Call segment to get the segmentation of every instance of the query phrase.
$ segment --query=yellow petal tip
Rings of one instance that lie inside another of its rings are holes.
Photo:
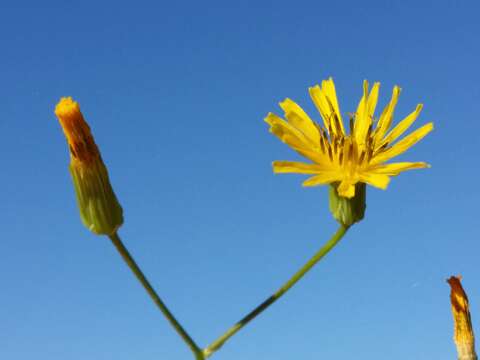
[[[58,103],[55,108],[55,114],[60,118],[70,118],[76,116],[80,113],[80,109],[79,104],[72,99],[72,97],[62,97]]]
[[[425,134],[425,135],[429,133],[434,130],[434,123],[432,122],[430,122],[426,124],[421,128],[424,128]]]
[[[269,112],[265,118],[264,117],[264,121],[270,125],[274,124],[272,122],[272,117],[275,117],[275,114],[274,114],[270,112]]]

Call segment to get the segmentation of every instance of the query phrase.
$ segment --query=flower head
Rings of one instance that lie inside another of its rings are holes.
[[[91,133],[89,126],[84,119],[79,106],[71,97],[65,97],[60,100],[55,109],[55,113],[62,127],[70,149],[70,171],[75,189],[82,222],[94,233],[110,235],[116,232],[123,222],[123,211],[114,193],[110,183],[107,170],[103,162],[98,148]]]
[[[354,198],[356,183],[365,183],[385,190],[391,177],[407,170],[429,167],[425,162],[402,162],[385,164],[385,162],[403,153],[429,133],[433,128],[433,123],[426,124],[402,139],[398,140],[417,118],[422,108],[420,103],[413,112],[392,128],[393,116],[401,89],[395,85],[391,99],[377,120],[374,116],[378,98],[380,84],[375,82],[370,92],[367,80],[363,85],[363,95],[355,113],[350,114],[348,134],[345,127],[340,110],[333,80],[331,78],[309,89],[309,93],[323,120],[323,126],[313,121],[299,105],[288,98],[279,104],[284,111],[286,120],[272,113],[268,114],[265,120],[270,126],[270,131],[297,152],[314,163],[308,163],[289,161],[273,161],[274,173],[297,173],[314,175],[302,183],[305,187],[326,184],[334,185],[339,195],[346,198]]]

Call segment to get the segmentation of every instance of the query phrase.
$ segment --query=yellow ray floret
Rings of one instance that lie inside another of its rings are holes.
[[[350,134],[346,133],[339,107],[334,83],[331,78],[309,89],[309,93],[323,120],[323,126],[312,120],[299,105],[289,99],[280,103],[285,119],[271,113],[264,119],[270,126],[271,132],[300,154],[314,163],[309,164],[289,161],[274,161],[273,166],[274,173],[298,173],[315,175],[303,182],[303,186],[313,186],[332,183],[338,184],[337,189],[340,196],[350,198],[355,195],[355,184],[366,183],[378,188],[386,189],[391,177],[407,170],[430,167],[425,162],[405,162],[386,164],[388,160],[403,153],[428,134],[433,128],[433,123],[426,124],[400,140],[398,140],[420,115],[423,105],[419,104],[415,110],[391,129],[394,112],[400,92],[398,85],[394,87],[391,99],[376,122],[374,115],[378,100],[380,84],[375,82],[370,91],[368,82],[364,81],[363,94],[356,111],[350,118]]]

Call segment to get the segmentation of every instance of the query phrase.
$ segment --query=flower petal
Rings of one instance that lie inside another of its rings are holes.
[[[290,99],[286,98],[283,102],[280,103],[280,107],[284,110],[286,119],[291,124],[299,130],[314,144],[319,144],[320,136],[317,126],[313,122],[300,106]]]
[[[363,95],[358,105],[357,110],[355,114],[354,133],[354,137],[358,145],[359,144],[364,144],[365,140],[365,135],[371,122],[369,122],[367,105],[368,99],[368,85],[369,87],[368,81],[364,80],[363,87]]]
[[[272,164],[274,173],[289,173],[312,174],[316,174],[326,170],[323,166],[316,164],[311,164],[299,162],[289,161],[274,161]]]
[[[331,77],[327,80],[322,81],[322,90],[332,106],[338,119],[339,124],[334,124],[334,128],[336,129],[336,134],[340,133],[345,134],[343,123],[336,93],[336,91],[333,79]]]
[[[337,191],[340,196],[348,198],[352,198],[355,194],[355,183],[353,183],[349,180],[343,179],[337,189]]]
[[[371,90],[369,95],[367,104],[368,114],[370,121],[372,121],[374,117],[374,114],[378,99],[380,83],[379,82],[375,82]]]
[[[365,79],[364,84],[364,94],[360,102],[356,112],[354,131],[355,129],[355,137],[356,141],[359,146],[359,151],[365,150],[366,146],[367,138],[369,135],[369,131],[373,122],[374,117],[374,113],[377,103],[378,99],[379,89],[380,83],[376,82],[373,86],[369,94],[368,91],[368,83]]]
[[[400,162],[398,163],[384,164],[380,165],[373,169],[368,170],[376,174],[383,174],[391,176],[395,176],[399,174],[404,171],[416,169],[427,168],[431,166],[424,162]]]
[[[328,156],[316,150],[300,131],[278,116],[270,112],[264,120],[270,125],[270,132],[277,136],[280,140],[288,145],[300,154],[305,157],[316,163],[329,163]]]
[[[381,189],[385,190],[389,184],[390,180],[389,176],[384,174],[378,174],[369,172],[365,172],[358,175],[361,181],[368,184]]]
[[[342,118],[340,112],[334,84],[332,78],[329,79],[322,82],[322,88],[318,85],[309,88],[309,92],[312,100],[316,106],[324,122],[324,126],[328,133],[333,132],[334,135],[345,134]]]
[[[397,86],[394,86],[391,99],[389,103],[384,109],[379,119],[377,126],[375,130],[374,143],[376,148],[380,147],[381,141],[390,127],[393,119],[393,116],[396,105],[397,104],[401,89]]]
[[[284,142],[297,146],[309,146],[309,142],[301,132],[296,128],[275,114],[269,113],[265,119],[265,120],[270,126],[270,131]],[[287,141],[287,135],[290,140],[291,141]]]
[[[391,147],[386,150],[381,152],[377,156],[376,154],[370,162],[371,165],[379,164],[388,160],[403,153],[419,141],[424,137],[431,131],[433,130],[433,123],[428,123],[415,131],[401,140]]]
[[[328,133],[331,129],[330,122],[330,115],[331,111],[330,111],[328,103],[319,85],[309,88],[309,93],[323,120],[325,128]]]
[[[302,183],[303,186],[308,187],[326,184],[334,182],[339,180],[339,174],[336,172],[331,171],[333,172],[324,172],[309,178]]]
[[[423,104],[418,104],[415,111],[410,114],[396,125],[390,132],[382,141],[380,145],[381,146],[386,143],[391,143],[403,134],[413,123],[419,115],[423,107]]]

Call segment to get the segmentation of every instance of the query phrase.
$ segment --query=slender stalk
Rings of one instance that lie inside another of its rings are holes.
[[[340,241],[347,231],[348,227],[341,224],[337,231],[325,245],[304,265],[282,286],[278,290],[229,329],[215,341],[203,350],[204,357],[207,358],[223,346],[224,343],[247,324],[271,305],[276,301],[292,287],[316,264]]]
[[[142,285],[155,304],[160,310],[183,340],[189,347],[197,360],[205,360],[202,351],[170,311],[155,291],[126,248],[123,244],[117,233],[109,236],[109,237],[116,248],[128,266]]]

